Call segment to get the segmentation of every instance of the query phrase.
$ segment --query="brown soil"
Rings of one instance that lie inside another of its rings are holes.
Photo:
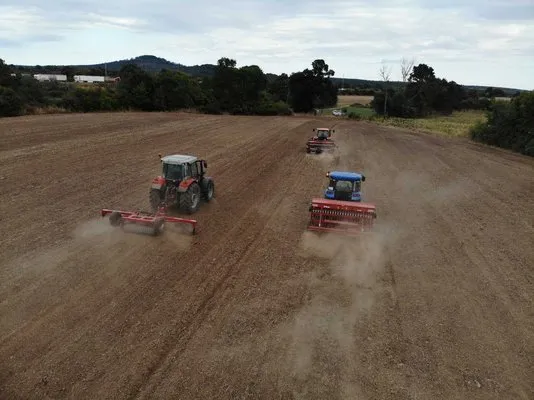
[[[340,151],[334,155],[306,155],[304,143],[320,120],[303,117],[275,118],[127,113],[25,117],[0,120],[0,214],[2,230],[0,272],[0,399],[246,398],[367,399],[528,399],[534,394],[534,227],[534,160],[460,140],[448,140],[355,122],[338,122],[335,128]],[[160,171],[158,153],[190,153],[205,158],[216,185],[216,199],[197,213],[200,231],[195,237],[168,231],[161,238],[129,234],[111,228],[99,215],[100,208],[148,208],[149,180]],[[321,238],[306,231],[309,199],[320,196],[326,182],[325,171],[332,168],[362,170],[367,178],[363,188],[365,199],[378,205],[376,232],[352,240],[328,235]]]

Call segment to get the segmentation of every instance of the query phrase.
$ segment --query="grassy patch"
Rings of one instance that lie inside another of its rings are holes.
[[[338,106],[334,108],[322,109],[323,114],[332,115],[332,111],[342,109],[346,110],[346,116],[357,114],[355,119],[366,120],[380,124],[431,133],[439,134],[451,137],[468,137],[470,128],[480,122],[486,122],[485,112],[472,110],[455,112],[449,116],[433,116],[425,118],[408,119],[392,117],[385,119],[375,113],[373,109],[368,106],[363,106],[363,99],[367,97],[370,103],[372,96],[338,96]]]
[[[379,118],[372,118],[377,122],[381,124],[415,130],[441,134],[452,137],[467,137],[470,128],[478,122],[483,122],[486,120],[485,113],[481,111],[463,111],[455,112],[449,116],[436,116],[425,118],[412,119],[394,118],[389,118],[385,119]]]
[[[337,106],[338,108],[342,107],[349,106],[355,103],[363,105],[369,105],[372,100],[373,100],[373,96],[348,95],[338,95],[338,101]]]
[[[367,118],[375,115],[375,113],[373,109],[367,107],[349,106],[350,107],[346,107],[347,111],[347,115],[349,115],[352,113],[356,114],[363,118]]]

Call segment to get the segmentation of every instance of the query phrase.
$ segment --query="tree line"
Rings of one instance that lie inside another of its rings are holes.
[[[492,103],[487,112],[487,120],[483,123],[479,123],[472,128],[470,132],[471,139],[480,142],[512,150],[527,155],[534,157],[534,91],[522,93],[508,101],[496,101]]]
[[[408,69],[403,66],[402,71],[404,85],[394,88],[389,85],[389,72],[382,68],[380,74],[383,80],[383,87],[381,91],[375,94],[371,105],[377,114],[394,117],[409,118],[419,118],[428,116],[432,114],[450,115],[453,111],[466,110],[488,110],[493,98],[506,95],[502,89],[487,88],[483,91],[472,89],[467,89],[453,81],[449,81],[445,79],[436,77],[434,69],[426,64],[419,64]]]
[[[378,115],[406,118],[419,118],[435,114],[450,115],[453,111],[466,110],[484,110],[487,116],[486,121],[478,124],[471,129],[470,135],[473,140],[492,145],[505,148],[528,155],[534,156],[534,91],[515,93],[510,100],[499,100],[495,97],[505,97],[502,89],[487,88],[483,91],[467,89],[453,81],[449,81],[436,77],[434,69],[426,64],[411,65],[407,68],[403,63],[402,73],[405,84],[402,88],[392,88],[388,86],[389,72],[383,67],[380,72],[384,84],[383,90],[375,94],[371,104]]]
[[[72,77],[80,72],[71,67],[63,67],[62,71],[67,77],[67,82],[38,82],[33,76],[21,74],[20,70],[14,71],[0,59],[0,116],[15,116],[35,112],[39,108],[56,108],[76,112],[112,111],[127,110],[152,111],[173,111],[187,109],[196,109],[206,113],[217,114],[222,113],[256,115],[288,115],[294,112],[308,112],[316,108],[336,106],[337,100],[337,91],[330,79],[334,73],[322,59],[312,61],[311,68],[289,75],[283,74],[270,81],[260,67],[256,65],[237,67],[236,60],[224,57],[218,60],[213,76],[209,77],[194,77],[181,72],[164,69],[156,73],[148,72],[133,63],[125,65],[118,72],[121,81],[115,84],[104,83],[80,84],[71,83]]]

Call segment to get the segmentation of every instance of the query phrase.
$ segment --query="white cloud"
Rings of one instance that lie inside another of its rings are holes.
[[[413,57],[434,67],[437,75],[461,83],[534,88],[534,52],[534,6],[530,0],[473,0],[469,3],[451,0],[377,0],[371,4],[361,1],[333,0],[329,2],[275,1],[262,3],[255,0],[229,0],[224,3],[204,0],[182,3],[161,0],[130,2],[123,0],[107,3],[88,0],[84,2],[73,0],[55,2],[41,8],[36,0],[22,0],[14,5],[0,8],[0,55],[6,62],[31,64],[92,63],[152,54],[187,65],[216,62],[218,58],[225,56],[236,58],[239,65],[258,64],[265,72],[294,72],[310,66],[313,59],[322,58],[336,71],[336,76],[377,79],[380,59],[398,60],[402,57]],[[393,77],[399,79],[399,67],[393,69]],[[14,40],[22,46],[13,46]]]

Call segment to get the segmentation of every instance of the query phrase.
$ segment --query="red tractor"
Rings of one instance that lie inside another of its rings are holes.
[[[306,146],[306,152],[309,153],[314,152],[318,154],[324,151],[332,151],[336,146],[334,141],[331,137],[332,133],[335,133],[335,130],[328,128],[314,128],[313,131],[316,132],[316,135],[308,139]]]
[[[174,205],[189,214],[195,213],[199,208],[202,199],[208,202],[214,197],[214,182],[212,178],[204,175],[207,167],[207,162],[190,155],[170,155],[163,157],[159,156],[163,165],[162,174],[152,180],[149,196],[150,201],[150,205],[154,213],[160,208],[161,204]]]

